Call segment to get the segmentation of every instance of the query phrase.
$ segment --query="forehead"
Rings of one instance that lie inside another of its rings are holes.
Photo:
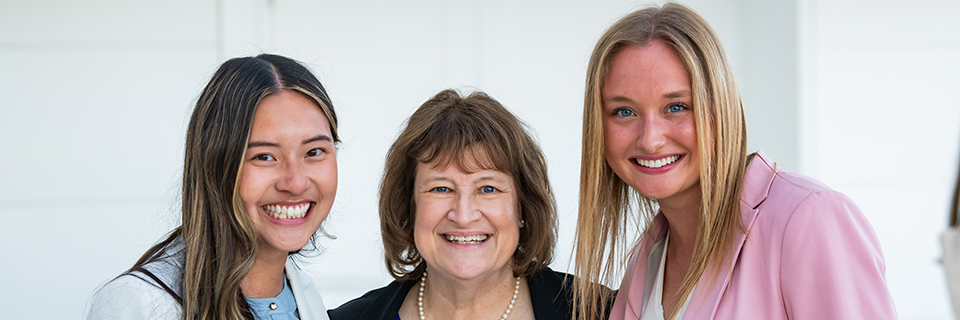
[[[483,170],[491,170],[504,172],[508,172],[510,167],[505,156],[501,153],[493,153],[486,151],[490,148],[479,143],[475,143],[467,146],[435,146],[419,156],[418,162],[437,170],[442,171],[452,166],[465,173],[471,173]]]
[[[329,122],[317,103],[306,95],[290,90],[283,90],[277,93],[267,96],[258,104],[253,121],[252,134],[294,131],[298,129],[309,129],[330,132]]]
[[[611,57],[608,70],[603,89],[603,96],[605,100],[618,96],[633,95],[653,95],[658,96],[664,92],[689,91],[690,85],[689,73],[674,48],[663,41],[655,40],[644,46],[628,45],[622,48]]]

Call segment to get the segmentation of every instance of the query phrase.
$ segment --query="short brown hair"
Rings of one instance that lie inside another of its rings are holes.
[[[398,280],[416,279],[421,276],[426,266],[414,243],[415,205],[413,198],[414,180],[418,164],[435,162],[440,168],[453,164],[465,172],[475,168],[492,169],[509,174],[515,182],[518,192],[519,215],[524,221],[524,227],[520,229],[518,248],[512,256],[514,275],[525,276],[551,263],[556,239],[556,206],[547,174],[546,162],[539,147],[525,129],[525,125],[498,102],[482,92],[474,92],[465,97],[452,90],[444,90],[421,105],[408,120],[406,126],[388,151],[380,191],[379,211],[386,266],[391,275]]]

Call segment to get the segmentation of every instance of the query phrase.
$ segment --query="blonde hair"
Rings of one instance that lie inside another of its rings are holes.
[[[575,272],[579,279],[575,286],[574,308],[578,311],[576,319],[598,319],[608,311],[609,301],[593,283],[611,284],[623,271],[626,254],[629,208],[636,201],[647,232],[658,209],[657,200],[641,196],[615,174],[605,159],[602,113],[602,89],[605,83],[611,58],[625,46],[647,46],[653,41],[662,41],[675,49],[690,75],[700,163],[700,186],[702,194],[697,233],[692,261],[678,293],[682,297],[689,295],[700,277],[711,263],[716,271],[721,261],[730,254],[729,244],[735,233],[741,230],[739,198],[746,164],[746,129],[740,98],[733,76],[718,38],[705,20],[689,8],[669,2],[661,7],[652,7],[630,13],[612,25],[599,40],[590,58],[586,82],[584,103],[580,199],[575,254]],[[668,319],[673,319],[684,299],[680,299]]]

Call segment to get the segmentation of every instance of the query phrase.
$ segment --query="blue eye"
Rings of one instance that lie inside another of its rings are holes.
[[[449,191],[449,188],[441,186],[440,187],[436,187],[431,190],[435,191],[433,192],[444,193]]]
[[[634,115],[634,113],[632,110],[624,108],[620,108],[614,111],[614,115],[621,117],[628,117]]]
[[[675,112],[679,112],[684,110],[686,108],[681,104],[675,104],[670,106],[669,106],[667,111],[672,113]]]
[[[496,192],[496,188],[495,188],[491,186],[485,186],[481,188],[481,192],[488,194],[490,194]]]

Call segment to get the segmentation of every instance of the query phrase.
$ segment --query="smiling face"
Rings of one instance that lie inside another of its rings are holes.
[[[688,72],[674,49],[660,40],[656,40],[644,47],[628,46],[622,49],[611,58],[608,75],[602,91],[603,103],[603,122],[606,160],[617,176],[644,196],[657,199],[662,205],[674,199],[689,201],[689,196],[699,195],[699,158],[692,100],[691,84]]]
[[[285,90],[262,99],[257,108],[241,173],[239,191],[246,213],[259,235],[259,249],[261,253],[285,253],[301,249],[318,228],[331,209],[337,189],[337,166],[335,149],[328,120],[316,102],[295,91]]]
[[[512,177],[506,173],[494,170],[471,170],[475,173],[465,173],[453,164],[438,169],[431,163],[419,163],[416,172],[414,187],[415,216],[414,239],[417,249],[427,264],[431,277],[438,276],[467,280],[481,277],[500,276],[507,272],[512,277],[512,257],[519,242],[520,219],[518,215],[517,191]]]

